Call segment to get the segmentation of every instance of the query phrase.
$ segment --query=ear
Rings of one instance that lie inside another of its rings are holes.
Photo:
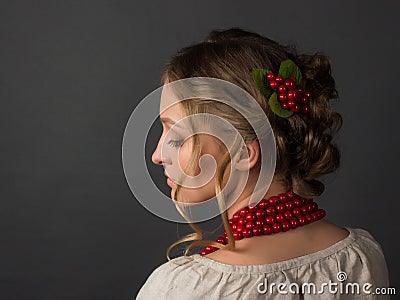
[[[236,169],[243,171],[249,170],[254,167],[259,159],[260,155],[260,148],[258,140],[253,141],[246,144],[246,147],[243,146],[239,159],[237,161],[236,165]],[[246,154],[247,151],[247,156]]]

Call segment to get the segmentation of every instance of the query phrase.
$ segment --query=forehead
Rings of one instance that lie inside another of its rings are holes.
[[[161,109],[163,108],[160,108],[160,120],[164,123],[174,124],[184,117],[183,111],[180,104],[178,103],[176,103],[166,109],[165,108],[162,112]]]

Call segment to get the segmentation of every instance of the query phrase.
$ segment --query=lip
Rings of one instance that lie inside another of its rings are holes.
[[[170,178],[166,172],[166,170],[164,173],[167,178],[167,184],[171,187],[176,187],[176,183],[170,179]]]
[[[167,178],[167,183],[172,189],[172,187],[176,187],[176,183],[172,181],[168,176]]]

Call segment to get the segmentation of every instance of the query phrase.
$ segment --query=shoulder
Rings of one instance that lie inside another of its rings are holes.
[[[352,234],[354,240],[350,245],[341,251],[339,258],[343,259],[343,264],[345,260],[348,266],[347,270],[351,276],[360,281],[369,282],[377,286],[388,286],[389,284],[388,270],[384,254],[381,246],[377,240],[373,237],[371,233],[364,229],[360,228],[347,228]]]
[[[352,246],[359,254],[362,259],[364,255],[364,258],[368,261],[372,261],[381,262],[382,264],[386,263],[383,251],[381,246],[379,242],[373,237],[371,233],[364,229],[360,228],[347,228],[353,232],[354,240]]]
[[[168,299],[174,295],[176,300],[179,295],[186,295],[191,294],[197,283],[201,281],[203,272],[202,268],[203,266],[195,261],[192,256],[180,256],[162,264],[153,270],[137,294],[136,300],[147,299]]]

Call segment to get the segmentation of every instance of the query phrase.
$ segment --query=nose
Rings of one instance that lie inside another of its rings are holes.
[[[152,162],[157,165],[162,165],[162,161],[160,147],[160,139],[155,150],[152,155]]]
[[[152,155],[152,162],[157,165],[163,165],[165,164],[167,159],[166,157],[165,148],[164,151],[163,156],[162,158],[161,152],[162,144],[165,137],[162,135],[159,140],[156,148]]]

